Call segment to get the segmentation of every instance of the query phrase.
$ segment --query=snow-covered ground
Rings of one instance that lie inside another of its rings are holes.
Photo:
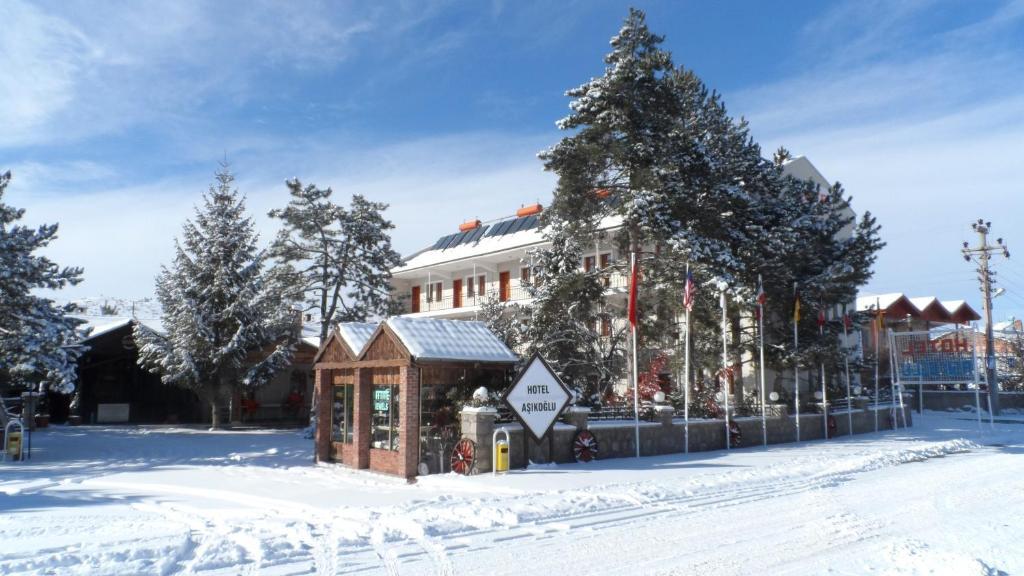
[[[584,465],[537,466],[500,477],[431,476],[413,484],[376,474],[311,463],[311,444],[294,431],[209,431],[158,427],[52,427],[37,433],[31,462],[0,464],[0,574],[540,574],[1024,574],[1024,418],[1010,415],[980,434],[971,414],[926,413],[912,430],[758,449],[602,461]]]

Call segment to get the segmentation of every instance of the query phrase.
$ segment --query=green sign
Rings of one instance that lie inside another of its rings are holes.
[[[391,401],[391,389],[389,388],[379,388],[374,391],[374,410],[381,412],[388,412]]]

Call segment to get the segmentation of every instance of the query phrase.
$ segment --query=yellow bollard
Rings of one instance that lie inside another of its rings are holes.
[[[22,452],[22,436],[21,432],[8,431],[6,450],[8,456],[13,460],[20,460]]]
[[[495,472],[507,472],[509,469],[509,445],[507,441],[503,440],[496,441],[495,450]]]

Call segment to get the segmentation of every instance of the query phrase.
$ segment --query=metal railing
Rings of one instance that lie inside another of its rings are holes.
[[[467,295],[464,287],[462,296],[456,299],[450,288],[443,291],[441,298],[437,298],[434,292],[428,295],[427,291],[420,291],[418,308],[414,306],[410,296],[400,298],[407,312],[416,313],[458,309],[480,306],[492,297],[496,297],[505,302],[520,302],[533,299],[527,287],[519,285],[506,287],[504,298],[500,298],[500,289],[496,283],[492,283],[484,293],[476,293],[472,296]],[[629,277],[625,274],[613,273],[601,279],[606,288],[610,290],[628,288]]]

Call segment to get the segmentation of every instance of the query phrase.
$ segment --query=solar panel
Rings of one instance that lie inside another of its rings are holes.
[[[449,242],[450,242],[453,235],[441,236],[433,246],[432,249],[440,249],[444,246]]]
[[[517,232],[521,230],[529,217],[522,217],[516,219],[513,223],[508,232],[508,234],[512,234]]]
[[[509,220],[501,223],[499,230],[499,235],[503,235],[507,234],[512,225],[515,223],[515,219]]]
[[[443,244],[439,249],[444,250],[452,246],[454,242],[459,235],[460,234],[454,234],[449,236],[448,241]]]
[[[474,230],[470,238],[467,239],[466,242],[475,242],[479,240],[483,235],[489,227],[487,226],[482,226]]]
[[[527,218],[527,221],[521,229],[522,230],[527,230],[535,228],[539,224],[539,219],[536,215],[532,215]]]

